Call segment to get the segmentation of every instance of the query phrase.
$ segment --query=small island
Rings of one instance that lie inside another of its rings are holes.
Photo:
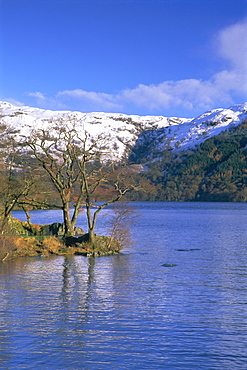
[[[119,161],[111,161],[112,154],[109,147],[109,138],[101,135],[93,136],[88,132],[79,133],[74,117],[62,117],[50,120],[48,129],[34,129],[26,136],[19,137],[16,132],[2,125],[0,134],[2,146],[2,153],[1,170],[2,180],[0,218],[0,261],[4,261],[9,258],[22,256],[79,255],[95,257],[105,255],[119,253],[121,246],[121,239],[125,232],[119,233],[119,229],[127,213],[124,209],[117,213],[110,236],[100,236],[95,233],[96,222],[99,214],[104,208],[121,200],[128,191],[141,189],[137,175],[136,167],[123,160]],[[50,225],[36,225],[31,223],[30,210],[61,209],[63,217],[63,223],[54,223]],[[76,226],[78,215],[83,212],[86,218],[88,227],[85,231]],[[13,218],[12,211],[16,209],[25,211],[27,221],[23,222]]]
[[[0,236],[0,261],[3,261],[19,257],[32,257],[36,256],[47,257],[52,255],[69,256],[81,255],[87,257],[96,257],[108,255],[117,254],[120,252],[121,242],[111,236],[103,236],[95,235],[95,244],[93,249],[89,241],[89,235],[77,226],[75,229],[75,236],[65,237],[64,234],[64,224],[60,223],[55,223],[48,225],[37,225],[11,218],[9,224],[10,232]]]

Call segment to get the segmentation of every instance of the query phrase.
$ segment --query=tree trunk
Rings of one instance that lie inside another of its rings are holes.
[[[96,246],[96,239],[94,230],[95,228],[95,223],[93,221],[92,215],[91,213],[90,206],[89,202],[87,202],[86,207],[87,218],[88,224],[88,228],[89,242],[91,246],[92,250],[94,250]]]
[[[89,242],[93,251],[95,250],[96,246],[96,236],[94,231],[94,227],[93,229],[89,229]]]
[[[63,214],[65,230],[65,236],[74,236],[75,234],[74,227],[72,225],[70,215],[69,203],[68,201],[64,201],[63,204]]]

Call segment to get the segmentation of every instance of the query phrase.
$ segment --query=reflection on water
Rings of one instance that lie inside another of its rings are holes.
[[[245,369],[247,361],[246,337],[247,321],[247,279],[247,204],[195,204],[139,203],[140,220],[132,229],[135,245],[119,255],[94,259],[80,256],[72,257],[26,258],[0,263],[0,369],[7,369],[186,369]],[[107,222],[107,212],[99,227],[103,230]]]

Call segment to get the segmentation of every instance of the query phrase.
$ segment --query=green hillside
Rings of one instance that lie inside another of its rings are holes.
[[[233,201],[247,201],[247,120],[240,125],[204,141],[197,150],[189,153],[185,152],[174,155],[171,150],[166,150],[159,161],[148,164],[148,170],[143,176],[148,178],[156,188],[156,191],[148,194],[139,192],[138,197],[142,200],[183,201],[220,201],[224,202]]]

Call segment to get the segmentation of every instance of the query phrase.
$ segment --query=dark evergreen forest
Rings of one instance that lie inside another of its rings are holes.
[[[241,202],[247,201],[247,121],[244,121],[242,124],[218,135],[210,138],[203,142],[198,149],[188,152],[175,152],[170,149],[164,151],[160,156],[159,160],[150,162],[143,154],[147,154],[144,150],[140,151],[142,155],[134,162],[148,165],[148,170],[140,174],[149,180],[154,187],[151,191],[133,193],[129,194],[129,198],[133,200],[174,201],[203,201],[230,202],[234,201]]]

